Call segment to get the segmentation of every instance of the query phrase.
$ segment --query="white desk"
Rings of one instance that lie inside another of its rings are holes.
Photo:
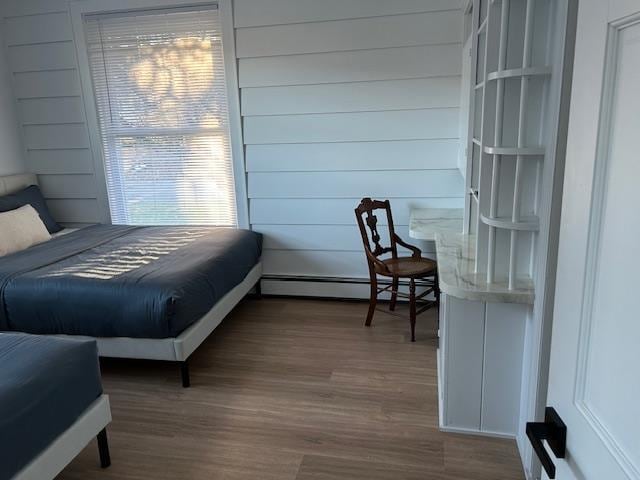
[[[530,281],[519,282],[516,289],[510,291],[504,283],[486,284],[486,274],[475,274],[475,238],[463,234],[463,209],[416,209],[411,211],[409,234],[414,239],[435,241],[441,296],[438,361],[439,405],[439,425],[442,431],[482,434],[492,436],[516,438],[520,424],[520,408],[524,338],[527,318],[531,315],[533,299],[533,287]]]
[[[436,249],[441,296],[438,361],[440,428],[445,431],[482,434],[494,436],[514,438],[518,435],[520,424],[520,409],[524,342],[527,320],[532,314],[534,293],[532,281],[525,279],[519,282],[516,289],[509,290],[506,281],[487,284],[485,274],[475,273],[475,237],[466,235],[447,233],[436,233]]]
[[[463,222],[464,210],[451,208],[447,209],[426,208],[424,209],[412,209],[410,215],[410,221],[409,234],[411,238],[430,241],[435,241],[435,237],[437,233],[462,233],[463,229]]]

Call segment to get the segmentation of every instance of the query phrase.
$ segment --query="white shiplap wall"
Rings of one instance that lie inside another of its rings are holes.
[[[9,67],[13,78],[13,86],[26,154],[26,169],[38,174],[43,192],[53,213],[59,221],[67,223],[89,223],[103,220],[98,209],[98,193],[84,112],[72,29],[66,0],[4,0],[1,5],[4,26],[3,33]]]
[[[352,210],[363,195],[391,199],[399,233],[407,238],[409,208],[413,206],[463,207],[463,181],[457,170],[462,25],[461,0],[234,0],[236,37],[251,222],[253,228],[266,234],[264,259],[266,275],[366,277],[366,267]],[[73,35],[66,0],[3,0],[2,5],[7,51],[27,154],[28,169],[39,174],[43,190],[60,222],[100,222],[97,188],[83,106]],[[362,287],[310,287],[306,284],[267,282],[265,290],[282,293],[364,294]]]
[[[11,76],[4,50],[0,52],[0,175],[7,175],[24,172],[23,148],[20,133],[17,123],[17,113],[12,89]],[[3,26],[0,22],[0,35],[3,30]]]
[[[265,274],[366,278],[367,270],[353,211],[361,197],[391,198],[398,233],[407,239],[409,211],[412,206],[463,207],[463,184],[457,169],[461,62],[462,16],[458,0],[403,0],[393,1],[351,0],[235,0],[236,40],[252,228],[265,234]],[[366,296],[366,286],[266,281],[263,286],[266,292],[291,294]],[[431,251],[433,245],[421,245]]]

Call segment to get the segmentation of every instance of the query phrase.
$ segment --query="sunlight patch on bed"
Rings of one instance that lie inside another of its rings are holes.
[[[59,268],[47,274],[46,277],[63,277],[68,276],[104,280],[108,280],[146,266],[192,243],[211,231],[206,228],[190,228],[157,234],[152,234],[143,238],[134,240],[129,245],[121,246],[108,252],[100,253],[89,250],[79,255],[82,259],[79,263]]]

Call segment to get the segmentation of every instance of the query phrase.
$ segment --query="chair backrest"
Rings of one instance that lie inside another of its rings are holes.
[[[397,258],[397,247],[390,203],[389,200],[373,200],[370,198],[363,198],[355,211],[356,216],[367,258],[372,262],[383,254],[391,253],[393,258]],[[381,237],[378,228],[378,217],[374,214],[378,210],[382,210],[386,212],[390,244],[388,247],[381,245]]]

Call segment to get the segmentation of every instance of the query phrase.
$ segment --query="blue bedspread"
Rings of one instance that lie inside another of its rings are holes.
[[[95,225],[0,259],[0,330],[44,334],[63,334],[108,337],[162,338],[175,337],[210,310],[220,298],[241,282],[260,259],[262,239],[260,234],[246,230],[209,227],[142,227]]]
[[[0,334],[0,480],[8,480],[50,445],[49,444],[74,423],[95,400],[102,394],[96,342],[44,337],[18,334]]]

